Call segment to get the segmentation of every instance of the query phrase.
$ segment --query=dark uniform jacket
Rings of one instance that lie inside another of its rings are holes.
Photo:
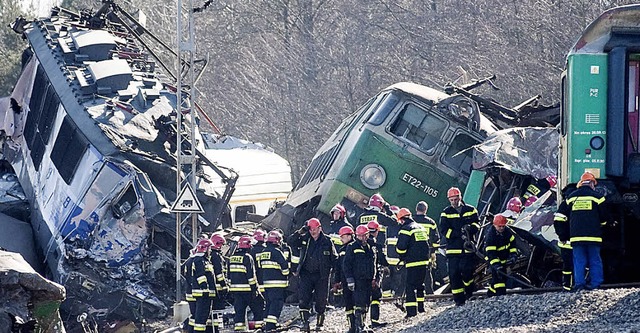
[[[585,244],[602,243],[602,228],[606,223],[609,217],[608,211],[604,207],[605,197],[587,186],[582,186],[569,194],[560,206],[554,220],[559,223],[569,223],[569,240],[572,245],[584,243]],[[561,240],[566,239],[566,226],[561,226],[557,231]]]
[[[356,240],[350,243],[347,247],[343,262],[343,273],[345,277],[345,281],[349,281],[366,280],[370,281],[377,279],[376,258],[376,253],[373,247],[368,242],[363,244],[362,242]]]
[[[537,197],[539,197],[543,194],[550,189],[550,185],[548,181],[544,178],[541,179],[535,180],[534,180],[529,184],[523,196],[525,200],[529,198],[529,197],[533,195]]]
[[[376,220],[381,226],[381,228],[376,239],[377,244],[386,244],[386,259],[390,265],[397,265],[400,260],[396,250],[397,238],[400,227],[396,219],[389,214],[373,209],[368,209],[358,217],[358,224],[366,225],[369,221]]]
[[[342,227],[347,226],[353,228],[352,224],[348,222],[348,221],[345,216],[345,218],[339,220],[331,221],[328,230],[327,228],[327,233],[336,247],[343,245],[340,239],[339,232],[339,231]]]
[[[226,275],[227,273],[226,268],[227,268],[225,260],[222,254],[219,250],[212,250],[211,255],[211,260],[213,267],[215,278],[216,291],[229,290],[226,282]]]
[[[475,235],[480,228],[477,210],[472,206],[462,203],[462,206],[458,210],[450,206],[446,207],[441,214],[440,221],[440,229],[441,235],[446,242],[446,255],[454,255],[466,253],[472,253],[463,249],[464,241],[462,238],[463,232],[463,228],[468,228],[471,236]]]
[[[414,221],[408,221],[403,224],[398,237],[397,251],[400,256],[401,260],[405,262],[405,267],[428,266],[430,256],[429,241],[427,231]]]
[[[268,243],[264,251],[260,252],[260,259],[259,264],[261,269],[263,285],[265,289],[270,288],[285,288],[288,286],[289,264],[281,250],[273,244]]]
[[[252,257],[247,249],[237,249],[235,253],[229,258],[228,268],[229,282],[229,292],[254,292],[258,290],[254,261]]]
[[[185,280],[185,295],[186,301],[195,301],[195,299],[192,294],[192,288],[193,290],[192,281],[192,265],[194,256],[190,254],[190,257],[183,263],[182,270],[182,274]]]
[[[498,233],[495,227],[490,227],[487,232],[485,243],[485,251],[487,259],[490,265],[498,264],[502,265],[506,264],[509,256],[517,253],[517,249],[515,246],[515,242],[516,238],[515,233],[511,228],[507,226],[502,233]]]
[[[200,297],[204,296],[210,292],[209,285],[209,281],[213,281],[212,272],[207,270],[207,265],[209,265],[209,262],[203,253],[197,253],[193,255],[193,259],[191,263],[191,271],[190,275],[191,279],[191,293],[194,298]]]
[[[329,276],[337,258],[337,254],[331,239],[321,232],[317,240],[313,239],[308,232],[303,235],[297,232],[295,232],[289,237],[288,242],[291,246],[300,248],[300,261],[297,269],[297,273],[304,271],[307,273],[318,273],[322,276]]]
[[[429,245],[432,253],[440,246],[440,236],[437,228],[436,223],[433,219],[425,215],[415,215],[413,217],[414,221],[424,228],[427,232],[429,240]]]
[[[336,261],[334,269],[335,275],[334,273],[334,278],[333,283],[336,283],[340,282],[344,285],[346,285],[346,278],[344,277],[343,270],[343,264],[347,249],[350,244],[354,242],[353,238],[352,241],[346,244],[342,245],[338,251],[338,258]]]
[[[266,243],[263,241],[259,241],[250,249],[250,253],[253,258],[256,269],[256,275],[258,279],[258,283],[261,289],[261,291],[265,291],[262,288],[263,283],[262,282],[262,275],[260,269],[260,255],[266,248]]]

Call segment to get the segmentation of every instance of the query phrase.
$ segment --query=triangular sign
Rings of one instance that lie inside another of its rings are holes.
[[[171,208],[171,212],[176,213],[186,212],[193,213],[205,213],[193,190],[189,184],[187,183],[182,189],[177,199],[174,203]]]

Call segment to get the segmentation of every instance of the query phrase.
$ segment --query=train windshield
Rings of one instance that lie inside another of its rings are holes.
[[[387,117],[397,104],[400,98],[395,94],[392,93],[385,96],[381,103],[376,107],[374,112],[368,123],[376,126],[382,124]]]
[[[431,113],[427,110],[414,104],[409,103],[403,109],[400,114],[391,127],[391,132],[397,136],[418,145],[420,149],[428,153],[433,152],[435,148],[447,127],[447,122]]]
[[[471,172],[473,153],[473,149],[468,149],[471,147],[481,142],[465,133],[458,133],[453,140],[442,159],[443,164],[447,165],[454,170],[460,172],[466,176],[469,176]]]

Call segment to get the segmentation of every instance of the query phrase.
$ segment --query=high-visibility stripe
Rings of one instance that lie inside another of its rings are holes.
[[[424,302],[425,300],[425,298],[423,297],[417,297],[416,299],[420,304],[420,302]]]
[[[198,323],[194,324],[194,331],[203,331],[203,333],[206,329],[206,325],[204,324],[196,324]]]
[[[558,242],[558,246],[561,248],[568,249],[572,249],[572,247],[570,243],[570,241],[566,242]]]
[[[462,254],[462,250],[460,249],[447,249],[446,252],[446,254]]]
[[[379,305],[380,303],[380,301],[378,300],[372,300],[371,303],[371,305]]]
[[[396,238],[387,238],[387,245],[397,245],[398,239]]]
[[[460,216],[460,214],[456,213],[451,214],[447,214],[443,212],[442,214],[441,212],[441,217],[451,218],[451,219],[455,218],[459,218]]]
[[[407,249],[403,249],[397,248],[396,251],[398,254],[403,254],[407,252]]]
[[[562,271],[562,274],[567,275],[571,275],[572,273],[572,271]]]
[[[217,282],[218,281],[223,281],[225,279],[224,274],[220,274],[216,275]]]
[[[473,209],[475,210],[469,212],[465,212],[462,216],[464,217],[468,217],[473,215],[476,214],[477,214],[477,210]]]
[[[498,258],[494,258],[496,259],[492,259],[490,262],[490,265],[494,265],[493,264],[501,262],[502,261]]]
[[[495,246],[487,246],[485,250],[488,251],[497,250],[497,247]]]
[[[410,236],[412,235],[412,232],[407,230],[401,230],[400,229],[399,234],[402,234]]]
[[[592,242],[602,242],[602,238],[600,237],[590,237],[582,236],[580,237],[571,237],[570,240],[572,243],[577,242],[583,241]]]
[[[348,310],[344,312],[347,314],[347,315],[355,313],[354,312],[354,310]]]
[[[506,284],[504,283],[497,283],[492,286],[497,289],[498,288],[506,288]]]
[[[463,281],[463,284],[468,287],[469,285],[470,287],[473,283],[473,279],[468,281]]]
[[[356,249],[355,248],[354,253],[364,253],[366,252],[362,249]]]
[[[265,319],[264,321],[268,323],[270,323],[277,324],[278,320],[278,318],[277,317],[272,315],[268,315]]]
[[[206,276],[201,276],[197,278],[197,282],[200,284],[201,283],[206,283],[207,281],[207,280]]]
[[[420,261],[418,262],[410,262],[405,264],[405,265],[407,268],[412,267],[424,266],[428,265],[428,261]]]
[[[291,261],[293,263],[298,264],[300,261],[300,257],[298,256],[293,256],[292,254]]]
[[[452,229],[448,229],[448,230],[445,236],[448,240],[449,239],[453,230]]]
[[[592,201],[598,204],[600,204],[604,202],[605,201],[605,197],[599,198],[599,199],[595,197],[591,196],[580,196],[576,197],[573,197],[566,200],[567,204],[569,204],[575,201],[580,201],[585,200]]]
[[[405,307],[417,307],[418,305],[418,303],[416,302],[406,302],[405,305]]]
[[[288,286],[288,281],[286,280],[271,280],[267,281],[264,281],[263,283],[263,287],[266,288],[278,288],[276,287],[285,288]]]
[[[399,258],[393,258],[387,257],[387,262],[391,265],[399,265],[397,264],[401,261],[400,260]]]
[[[452,289],[452,294],[455,294],[464,293],[465,289],[464,291],[464,288],[460,288],[456,289]]]

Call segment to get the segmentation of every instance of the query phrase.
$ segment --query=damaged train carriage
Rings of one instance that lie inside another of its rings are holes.
[[[71,314],[85,313],[100,318],[112,315],[135,319],[165,316],[167,304],[172,302],[174,284],[175,218],[169,212],[169,205],[176,197],[175,117],[176,95],[171,80],[157,70],[157,59],[151,58],[124,22],[100,22],[98,30],[94,18],[61,10],[54,10],[51,17],[30,22],[18,20],[13,30],[23,33],[30,46],[24,53],[22,72],[0,121],[5,134],[3,153],[14,169],[30,203],[32,225],[37,243],[47,267],[47,276],[67,287],[68,297],[63,307]],[[228,220],[228,209],[224,200],[214,190],[208,178],[198,176],[196,193],[206,212],[202,216],[213,229],[220,217]],[[202,139],[198,137],[192,140],[201,149]],[[191,237],[182,235],[183,243]]]

